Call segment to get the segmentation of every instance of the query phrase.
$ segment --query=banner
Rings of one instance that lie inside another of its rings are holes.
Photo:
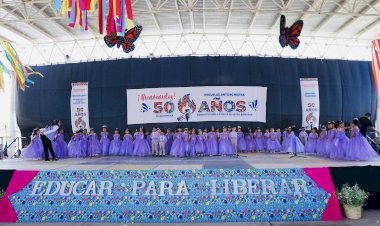
[[[329,168],[317,168],[315,169],[213,169],[191,170],[121,170],[67,171],[15,171],[8,185],[4,196],[0,203],[0,222],[128,222],[145,223],[206,222],[301,221],[342,220],[339,204],[334,195],[335,189],[330,176]]]
[[[128,124],[162,123],[171,122],[190,122],[213,121],[233,121],[266,122],[266,110],[267,88],[263,87],[229,86],[206,86],[202,87],[179,87],[163,88],[141,89],[127,89],[127,106]]]
[[[90,129],[89,122],[88,100],[88,83],[86,82],[81,82],[79,83],[72,83],[71,97],[70,101],[71,109],[71,117],[72,131],[75,133],[77,130],[82,129]]]
[[[301,93],[302,109],[302,126],[306,128],[307,130],[311,130],[314,127],[319,127],[320,106],[319,99],[319,92],[318,79],[316,78],[300,78]]]

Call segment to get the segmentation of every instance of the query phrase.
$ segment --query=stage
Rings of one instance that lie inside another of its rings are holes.
[[[83,158],[73,159],[75,158],[64,159],[54,162],[50,161],[48,162],[40,160],[8,159],[0,160],[0,169],[35,170],[171,170],[169,169],[177,170],[231,168],[308,168],[331,167],[372,166],[380,166],[380,157],[375,158],[371,161],[339,161],[307,155],[301,155],[307,158],[297,157],[292,159],[289,154],[246,153],[242,153],[239,157],[220,156],[192,157],[183,158],[163,157],[131,157],[123,156],[103,157]]]

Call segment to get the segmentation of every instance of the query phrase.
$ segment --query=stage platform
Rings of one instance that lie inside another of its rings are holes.
[[[62,159],[54,162],[50,161],[15,159],[10,159],[0,160],[0,169],[35,170],[162,170],[197,169],[233,168],[305,168],[359,166],[380,166],[380,157],[375,158],[371,161],[339,161],[307,155],[301,155],[307,158],[297,157],[292,159],[289,154],[246,153],[238,157],[234,156],[192,157],[183,158],[163,157],[126,157],[122,156],[102,157],[72,159]]]

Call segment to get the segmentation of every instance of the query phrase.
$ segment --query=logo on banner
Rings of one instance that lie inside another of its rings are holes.
[[[313,112],[310,112],[306,117],[306,123],[309,125],[316,125],[317,121],[316,123],[316,118],[313,114]]]
[[[180,122],[184,120],[186,120],[186,122],[188,122],[191,114],[193,114],[196,110],[196,105],[194,101],[192,100],[190,100],[190,94],[187,94],[180,98],[178,102],[178,108],[179,110],[182,114],[184,114],[176,119]]]
[[[83,117],[78,117],[75,121],[75,125],[77,129],[79,129],[86,128],[86,122],[81,118]]]
[[[142,103],[141,108],[141,112],[146,112],[150,110],[150,108],[146,103]]]
[[[252,110],[256,111],[258,106],[258,100],[257,99],[251,102],[249,102],[249,106],[250,106]]]

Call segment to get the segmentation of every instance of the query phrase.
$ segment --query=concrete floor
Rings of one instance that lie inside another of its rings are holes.
[[[0,160],[0,169],[37,170],[115,170],[139,170],[150,170],[154,169],[158,170],[173,169],[199,169],[222,168],[291,168],[322,167],[366,166],[367,165],[380,166],[380,156],[368,162],[337,161],[311,156],[304,158],[295,158],[289,159],[290,155],[284,154],[248,153],[238,157],[227,157],[223,156],[191,158],[175,158],[167,157],[163,158],[149,157],[142,158],[130,157],[104,157],[77,159],[61,159],[56,162],[51,162],[16,159],[12,159]],[[364,212],[363,219],[359,220],[347,220],[336,222],[271,222],[249,223],[237,222],[239,223],[214,223],[211,225],[224,226],[299,226],[304,225],[317,226],[355,226],[380,226],[380,210],[368,210]],[[155,225],[160,226],[165,224],[138,224],[140,223],[131,224],[93,223],[43,223],[44,226],[60,226],[64,225],[85,226],[99,225],[122,226],[132,226],[147,225],[151,226]],[[169,225],[193,226],[210,225],[205,223],[201,224],[192,223],[184,224],[173,224]],[[24,224],[18,223],[17,225],[29,225],[27,226],[42,225],[39,223],[32,223]],[[3,225],[14,225],[16,224],[0,224]]]
[[[354,161],[337,161],[329,159],[312,156],[308,156],[305,158],[289,158],[290,154],[276,154],[254,153],[247,153],[237,157],[218,156],[212,157],[183,158],[161,157],[127,157],[123,156],[86,158],[74,159],[61,159],[56,162],[48,162],[37,160],[12,159],[0,160],[0,169],[37,170],[125,170],[129,169],[132,170],[150,170],[154,169],[158,170],[171,169],[199,169],[222,168],[283,168],[328,167],[359,166],[371,165],[376,166],[380,166],[380,157],[375,158],[371,161],[364,162]]]

